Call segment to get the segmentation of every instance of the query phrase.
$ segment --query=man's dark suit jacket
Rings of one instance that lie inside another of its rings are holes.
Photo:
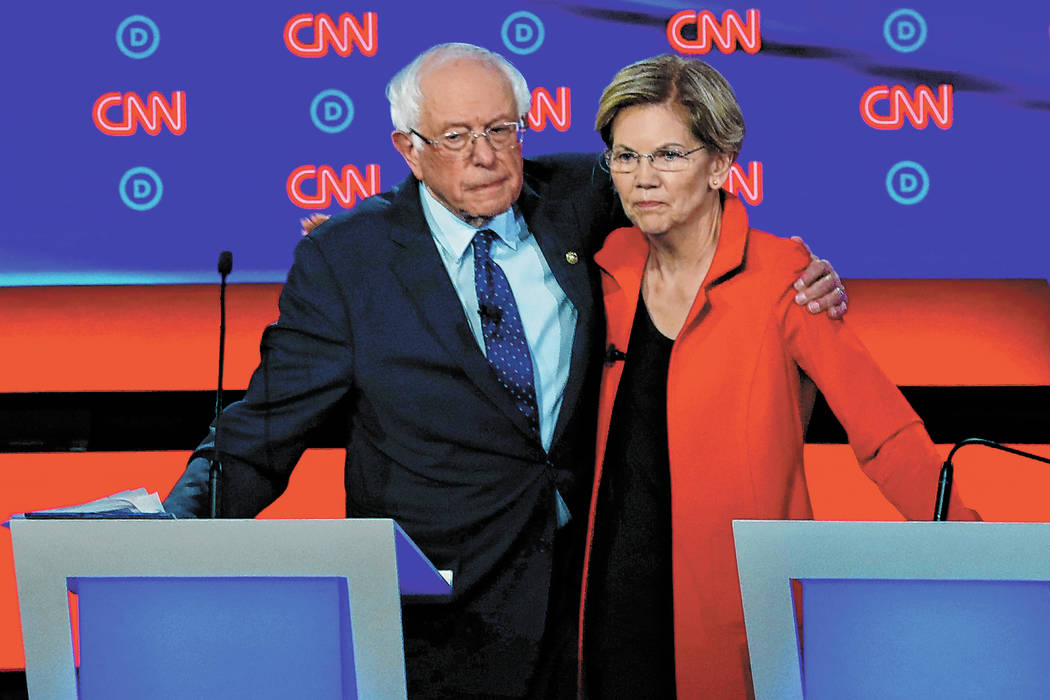
[[[251,518],[281,494],[312,430],[336,410],[345,410],[348,434],[345,479],[348,517],[393,517],[438,567],[454,571],[454,592],[448,602],[405,604],[406,659],[411,697],[524,696],[545,625],[556,523],[554,488],[563,495],[578,523],[586,517],[593,463],[596,391],[602,358],[603,320],[592,256],[605,234],[622,221],[607,175],[597,168],[595,156],[561,155],[525,162],[525,184],[517,204],[558,282],[578,312],[569,376],[549,455],[545,451],[480,351],[426,223],[414,177],[330,220],[301,241],[280,300],[280,318],[263,333],[260,362],[244,399],[230,406],[222,416],[219,443],[224,472],[222,487],[223,516]],[[165,505],[178,516],[206,514],[208,459],[213,445],[211,437],[199,447]]]

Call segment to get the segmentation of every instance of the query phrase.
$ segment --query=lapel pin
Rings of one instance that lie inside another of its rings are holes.
[[[574,251],[568,251],[565,255],[565,259],[569,264],[574,265],[578,263],[579,259],[578,253]]]

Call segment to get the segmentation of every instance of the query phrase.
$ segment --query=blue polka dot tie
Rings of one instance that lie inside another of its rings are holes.
[[[475,270],[475,281],[483,336],[488,360],[495,371],[500,382],[509,392],[535,432],[539,432],[538,414],[531,357],[517,305],[504,272],[491,258],[491,246],[497,235],[494,231],[486,229],[478,232],[473,239]]]

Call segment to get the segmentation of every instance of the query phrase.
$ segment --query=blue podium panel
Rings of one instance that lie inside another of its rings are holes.
[[[803,579],[802,667],[805,700],[891,700],[897,698],[985,698],[1038,699],[1050,697],[1050,677],[1045,673],[1050,659],[1050,581],[1026,581]]]
[[[340,577],[80,577],[69,579],[70,589],[78,595],[80,649],[79,696],[85,700],[154,697],[200,700],[206,698],[357,698],[356,694],[347,579]]]

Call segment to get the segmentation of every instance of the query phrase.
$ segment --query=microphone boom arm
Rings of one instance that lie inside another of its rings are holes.
[[[941,469],[939,480],[933,521],[946,521],[954,471],[952,459],[958,450],[969,445],[981,445],[1041,462],[1050,464],[1050,459],[1000,444],[993,441],[981,438],[969,438],[956,443],[950,451]]]

